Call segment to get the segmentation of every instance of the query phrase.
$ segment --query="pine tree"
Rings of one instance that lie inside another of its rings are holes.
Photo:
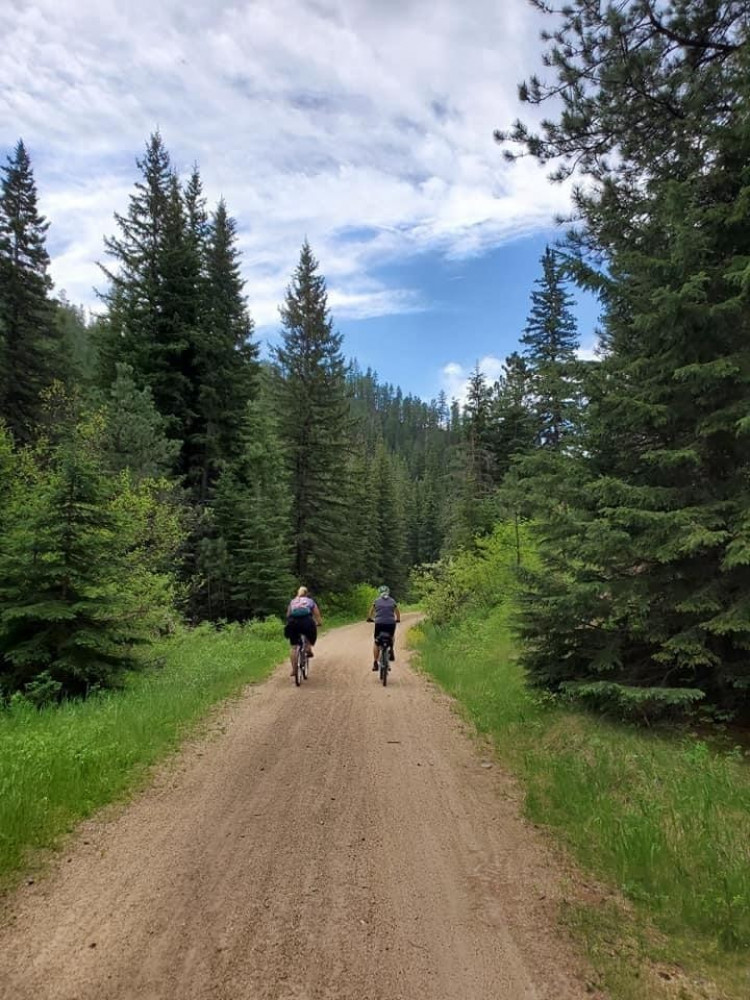
[[[491,445],[494,455],[498,478],[502,479],[509,470],[513,460],[530,452],[537,443],[536,428],[536,418],[532,408],[531,374],[524,358],[515,351],[504,361],[503,372],[495,387],[491,407]]]
[[[137,381],[150,387],[158,411],[167,422],[170,437],[182,443],[189,440],[196,418],[197,373],[194,349],[200,312],[200,262],[190,233],[180,186],[159,132],[149,139],[144,157],[136,162],[142,174],[125,215],[115,215],[120,235],[105,239],[105,247],[117,266],[103,269],[111,284],[104,298],[108,305],[108,317],[101,348],[105,371],[111,381],[115,377],[114,364],[119,360],[131,366]],[[190,455],[184,447],[175,471],[186,477],[189,473]]]
[[[96,449],[89,435],[76,428],[61,445],[45,453],[17,457],[18,474],[9,486],[11,493],[0,544],[0,686],[7,693],[42,682],[50,691],[73,695],[87,694],[93,687],[112,684],[121,670],[131,662],[131,647],[147,637],[155,594],[138,567],[132,564],[128,547],[133,535],[122,510],[113,500],[109,484],[99,467]]]
[[[374,516],[372,528],[374,547],[371,582],[387,585],[396,593],[404,591],[409,569],[406,547],[405,477],[399,475],[396,461],[381,442],[377,447],[372,465],[370,488],[374,496]]]
[[[102,353],[112,361],[111,381],[114,377],[114,364],[117,359],[130,364],[135,372],[143,376],[154,389],[154,398],[162,414],[168,416],[167,398],[160,385],[162,363],[156,364],[156,353],[160,351],[165,340],[163,306],[161,295],[166,218],[172,169],[169,155],[158,131],[149,140],[144,158],[135,160],[141,175],[130,198],[127,215],[114,214],[120,235],[104,239],[106,251],[115,261],[115,270],[100,265],[111,285],[103,297],[108,306],[109,318]]]
[[[373,455],[375,444],[371,447],[361,438],[354,436],[347,475],[347,480],[350,484],[350,495],[351,509],[356,512],[356,516],[350,519],[344,543],[351,560],[351,577],[356,582],[374,583],[378,575],[378,542],[376,534],[376,497],[373,487]],[[358,425],[361,429],[365,421],[358,421]]]
[[[83,308],[72,305],[63,292],[53,303],[55,321],[63,357],[67,361],[56,374],[57,379],[65,382],[72,389],[74,385],[87,392],[91,391],[96,382],[97,372],[96,346]]]
[[[168,475],[174,466],[179,443],[167,438],[164,420],[157,411],[149,387],[139,389],[134,380],[132,367],[121,363],[116,365],[116,377],[110,389],[104,412],[105,423],[102,444],[105,467],[115,473],[128,469],[136,481],[146,478],[157,478]]]
[[[235,430],[242,424],[258,373],[258,346],[252,341],[253,326],[244,298],[235,223],[221,200],[206,230],[206,287],[202,334],[197,349],[197,362],[199,378],[198,408],[200,429],[198,434],[200,480],[199,497],[205,500],[223,465],[239,455],[242,450]]]
[[[603,296],[606,357],[597,376],[589,380],[585,447],[569,464],[543,526],[542,573],[531,575],[525,614],[526,664],[540,684],[571,687],[583,698],[628,714],[646,716],[689,705],[705,695],[725,707],[748,711],[750,629],[749,450],[747,400],[750,395],[746,271],[750,248],[747,165],[750,141],[746,110],[750,96],[747,5],[726,1],[708,5],[691,0],[658,11],[644,2],[594,9],[583,0],[574,0],[553,37],[549,63],[558,71],[564,114],[535,137],[519,126],[513,135],[542,160],[560,156],[564,175],[574,160],[598,182],[579,190],[580,231],[571,237],[580,277]],[[533,80],[524,95],[536,103],[552,92]],[[607,273],[596,273],[591,263],[591,249],[607,257]]]
[[[467,387],[467,396],[463,414],[463,425],[467,454],[467,461],[471,467],[473,476],[477,483],[480,495],[486,495],[491,489],[495,479],[494,458],[492,447],[492,434],[491,391],[487,385],[486,378],[477,363],[470,375]]]
[[[350,579],[349,559],[340,539],[345,537],[350,506],[349,485],[346,479],[350,446],[350,420],[341,335],[334,333],[327,303],[326,285],[309,244],[305,242],[281,311],[283,327],[282,343],[275,353],[278,368],[277,399],[281,434],[291,478],[293,521],[293,571],[297,578],[313,588],[341,589]]]
[[[562,268],[551,249],[547,247],[542,258],[542,277],[536,280],[537,288],[531,292],[532,307],[521,342],[525,347],[524,355],[529,367],[539,443],[546,447],[559,448],[566,433],[575,424],[578,392],[576,381],[576,351],[578,344],[575,320],[572,313],[572,297],[565,287]]]
[[[443,531],[445,498],[444,493],[444,471],[442,467],[442,450],[434,447],[427,452],[424,475],[417,485],[416,511],[418,544],[415,564],[432,564],[438,559],[444,543]]]
[[[243,619],[281,613],[292,591],[290,526],[291,498],[281,447],[270,401],[265,393],[259,399],[248,404],[245,419],[238,434],[241,450],[238,458],[228,465],[218,482],[214,507],[217,531],[225,554],[226,588],[231,616]]]
[[[450,490],[445,512],[445,547],[449,551],[473,545],[475,538],[491,529],[493,514],[491,499],[494,489],[494,457],[492,449],[491,394],[484,375],[477,364],[470,376],[467,388],[467,399],[461,419],[459,441],[453,445],[449,468]]]
[[[37,192],[30,160],[23,142],[19,140],[12,155],[1,169],[0,190],[0,415],[18,442],[25,443],[32,438],[41,408],[41,393],[56,378],[64,377],[67,373],[59,334],[50,297],[49,257],[46,248],[47,221],[39,214]]]

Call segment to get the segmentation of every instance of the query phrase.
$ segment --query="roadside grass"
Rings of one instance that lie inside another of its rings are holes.
[[[140,783],[148,767],[178,745],[213,704],[239,693],[245,684],[263,679],[284,659],[288,646],[280,636],[280,623],[271,621],[217,628],[205,626],[182,632],[151,647],[143,670],[129,676],[123,690],[103,693],[83,702],[72,702],[39,710],[21,701],[0,712],[0,886],[9,886],[32,862],[38,849],[53,847],[76,823]]]
[[[631,728],[574,710],[528,688],[515,658],[506,605],[482,614],[474,612],[442,630],[429,623],[414,631],[422,667],[462,704],[479,731],[492,737],[502,760],[521,778],[528,818],[553,830],[585,870],[623,895],[626,905],[603,897],[593,911],[587,906],[570,906],[565,921],[580,931],[611,995],[627,1000],[657,996],[661,984],[671,997],[720,996],[699,985],[701,976],[711,976],[729,997],[746,999],[750,994],[750,769],[741,749],[727,752],[708,745],[694,734]],[[646,962],[672,968],[646,987]],[[692,974],[674,993],[680,967]]]

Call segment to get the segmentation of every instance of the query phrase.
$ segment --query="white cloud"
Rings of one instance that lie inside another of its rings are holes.
[[[507,126],[517,114],[516,83],[538,64],[537,17],[525,0],[474,0],[469,6],[446,0],[207,0],[148,0],[6,0],[0,20],[4,43],[0,52],[0,137],[8,146],[21,134],[31,151],[44,210],[49,218],[54,280],[73,300],[92,303],[92,287],[102,283],[95,261],[103,258],[102,235],[113,232],[113,211],[124,211],[136,174],[134,162],[151,130],[159,126],[180,170],[198,160],[211,201],[223,195],[239,223],[252,311],[258,325],[277,324],[277,309],[304,235],[310,239],[330,284],[331,302],[341,316],[372,316],[424,308],[411,289],[376,282],[374,270],[430,250],[454,257],[479,254],[510,239],[549,226],[555,214],[567,210],[568,192],[547,183],[541,169],[529,160],[506,164],[492,138],[492,128]]]
[[[602,354],[601,347],[597,339],[590,342],[590,343],[581,345],[576,352],[578,359],[584,361],[597,361],[601,360]]]
[[[469,378],[475,366],[473,365],[469,368],[455,361],[451,361],[442,368],[440,374],[440,388],[444,390],[449,400],[456,399],[463,406],[466,402]],[[476,366],[485,377],[486,385],[491,386],[501,376],[503,369],[504,360],[492,355],[487,355],[476,361]]]

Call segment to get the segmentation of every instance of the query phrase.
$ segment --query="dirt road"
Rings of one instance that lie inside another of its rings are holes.
[[[535,832],[519,819],[515,799],[498,766],[489,766],[441,694],[408,668],[402,649],[386,690],[369,669],[369,625],[336,630],[320,640],[310,679],[298,691],[283,668],[222,713],[210,737],[191,745],[159,774],[153,786],[113,820],[88,822],[49,877],[20,890],[6,905],[0,937],[0,996],[6,1000],[362,1000],[570,1000],[588,995],[554,923],[555,868]]]

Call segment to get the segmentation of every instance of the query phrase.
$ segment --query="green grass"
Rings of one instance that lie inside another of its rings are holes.
[[[492,737],[500,756],[522,780],[528,817],[550,828],[586,870],[618,890],[634,905],[621,913],[600,950],[608,961],[600,964],[614,996],[637,997],[645,985],[613,967],[612,955],[622,953],[634,969],[632,940],[650,940],[650,960],[674,963],[715,977],[730,996],[747,998],[750,990],[750,773],[742,751],[726,752],[710,747],[693,734],[646,731],[615,724],[555,703],[553,699],[528,689],[517,664],[504,610],[499,608],[484,616],[474,615],[445,630],[426,625],[418,641],[423,667],[462,704],[478,729]],[[573,922],[583,927],[587,922],[579,912]],[[601,928],[606,924],[601,913],[594,921]],[[617,982],[631,981],[632,991]]]
[[[0,884],[7,884],[30,863],[36,850],[54,846],[74,824],[142,781],[146,768],[178,744],[214,703],[238,693],[246,683],[263,679],[288,651],[278,623],[266,622],[215,630],[205,626],[164,641],[152,649],[150,657],[159,663],[131,676],[125,689],[39,711],[22,703],[0,712]]]

